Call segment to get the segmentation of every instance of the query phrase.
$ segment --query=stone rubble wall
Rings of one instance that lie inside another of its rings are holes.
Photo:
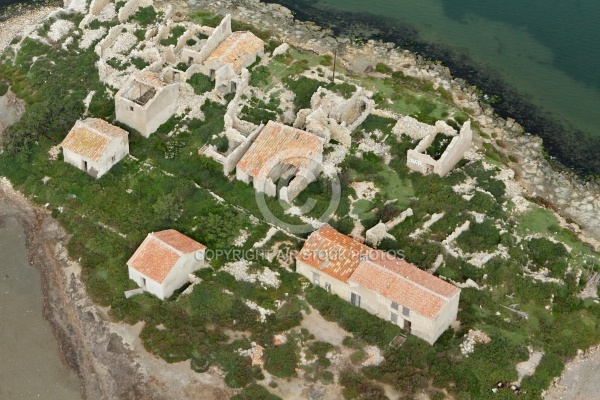
[[[438,161],[437,169],[433,170],[442,177],[448,174],[463,157],[466,151],[470,149],[472,142],[472,133],[470,125],[470,121],[466,121],[462,127],[459,136],[453,138],[449,145]]]
[[[264,127],[264,125],[260,125],[252,132],[248,135],[247,139],[231,152],[226,158],[224,165],[224,174],[229,175],[235,168],[238,163],[257,137]]]
[[[117,38],[122,32],[124,26],[120,24],[119,25],[112,27],[108,33],[95,47],[95,51],[98,56],[102,59],[106,50],[112,45]]]
[[[151,6],[153,5],[153,0],[128,0],[124,6],[119,9],[118,14],[118,19],[120,22],[124,22],[128,20],[130,16],[132,16],[140,8]]]

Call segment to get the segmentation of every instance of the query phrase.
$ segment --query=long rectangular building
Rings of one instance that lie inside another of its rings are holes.
[[[349,237],[338,232],[330,226],[325,226],[310,235],[296,259],[296,271],[306,277],[313,283],[365,310],[400,326],[409,332],[431,344],[435,342],[457,317],[460,292],[459,288],[405,261],[385,252],[373,249]]]

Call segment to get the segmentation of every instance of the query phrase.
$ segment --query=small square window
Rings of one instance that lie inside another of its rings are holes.
[[[402,311],[403,316],[409,317],[410,315],[410,310],[408,308],[404,307],[403,306]]]
[[[394,310],[398,310],[399,306],[398,303],[392,301],[391,306],[392,309]]]
[[[134,107],[132,106],[129,107],[131,112],[132,110],[133,112]]]
[[[331,292],[331,287],[330,283],[325,283],[325,289],[327,292]]]

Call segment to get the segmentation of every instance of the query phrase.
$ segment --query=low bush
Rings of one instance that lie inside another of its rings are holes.
[[[500,241],[500,234],[498,229],[491,220],[485,220],[481,223],[471,223],[469,229],[459,235],[456,241],[460,248],[466,252],[472,253],[479,252],[490,252],[496,249]]]
[[[146,26],[155,23],[158,15],[156,11],[153,6],[139,8],[137,12],[132,16],[132,19],[138,22],[142,26]]]
[[[390,342],[401,330],[398,326],[369,313],[365,310],[354,306],[335,295],[328,293],[323,289],[319,287],[311,287],[306,293],[306,300],[323,315],[325,319],[336,322],[343,328],[352,333],[358,338],[372,344],[374,344],[382,348],[386,347]]]
[[[196,73],[190,77],[187,81],[193,88],[196,95],[201,95],[212,90],[213,88],[213,83],[209,77],[205,75],[200,73]]]
[[[288,338],[288,342],[281,345],[265,349],[264,354],[266,359],[264,366],[267,371],[271,374],[278,377],[283,378],[295,376],[296,372],[295,370],[298,364],[297,346],[294,340]]]

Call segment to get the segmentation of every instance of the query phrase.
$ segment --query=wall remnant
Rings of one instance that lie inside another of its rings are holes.
[[[472,139],[472,133],[469,120],[463,124],[458,136],[454,136],[446,149],[441,156],[437,160],[425,153],[427,149],[434,141],[438,133],[430,133],[421,140],[415,149],[408,150],[407,155],[407,165],[409,169],[425,174],[435,173],[442,177],[448,174],[452,169],[463,157],[466,151],[471,147]]]

